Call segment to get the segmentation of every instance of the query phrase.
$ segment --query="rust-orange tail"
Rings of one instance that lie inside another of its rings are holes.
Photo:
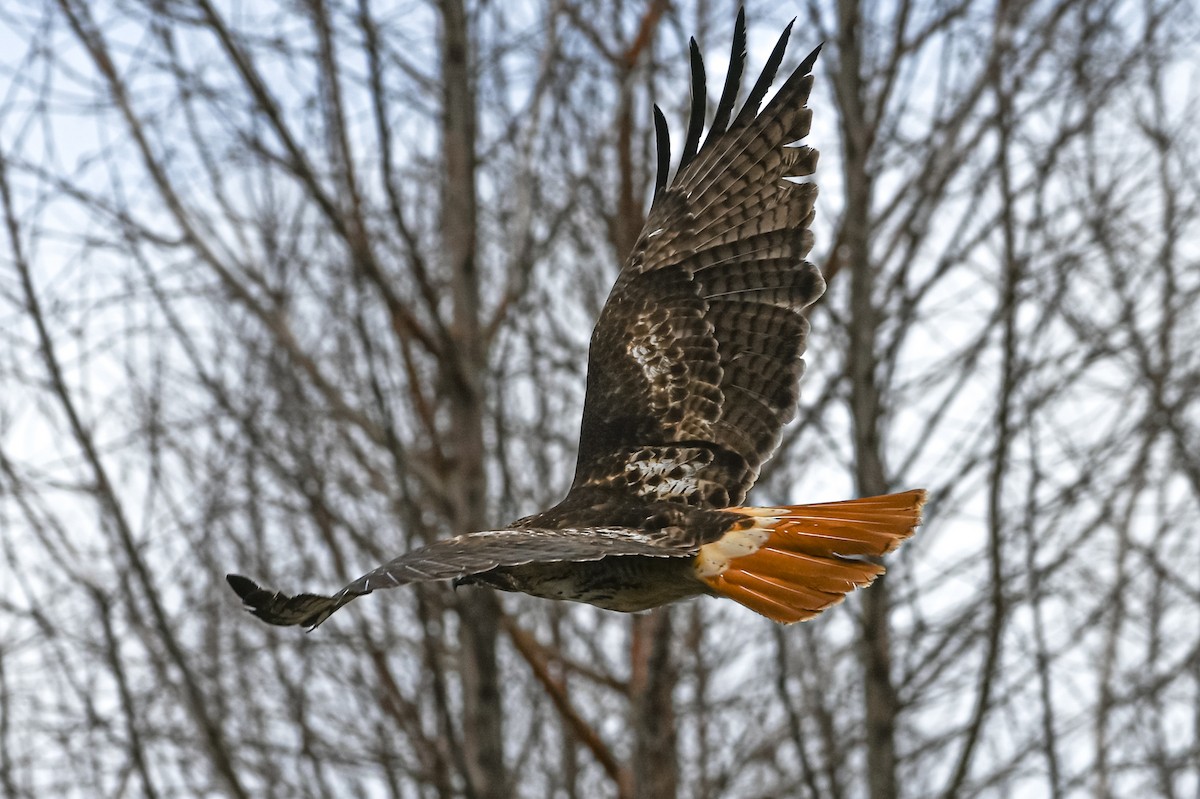
[[[851,556],[880,556],[895,549],[912,534],[920,522],[926,491],[915,491],[830,503],[772,508],[734,507],[726,510],[746,516],[731,527],[720,540],[702,547],[695,560],[696,574],[717,594],[729,598],[777,622],[788,623],[806,620],[842,600],[851,589],[868,585],[886,569],[879,564]]]

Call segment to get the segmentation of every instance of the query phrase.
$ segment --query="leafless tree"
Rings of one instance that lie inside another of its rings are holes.
[[[756,490],[758,502],[815,501],[924,485],[934,490],[925,524],[876,585],[809,624],[779,629],[733,605],[701,600],[635,618],[475,589],[420,588],[358,603],[310,637],[263,627],[242,615],[222,579],[234,567],[283,583],[329,588],[407,548],[449,534],[503,523],[556,501],[568,487],[581,408],[587,332],[642,221],[653,176],[649,103],[683,126],[688,35],[696,34],[718,87],[734,4],[564,0],[543,4],[318,0],[274,5],[155,0],[18,2],[0,8],[0,335],[0,795],[13,796],[767,797],[1190,796],[1200,792],[1200,362],[1200,194],[1196,11],[1179,0],[875,3],[845,0],[799,4],[795,52],[821,41],[812,142],[823,151],[816,255],[831,285],[814,323],[801,412]],[[750,6],[752,59],[786,21],[765,2]]]

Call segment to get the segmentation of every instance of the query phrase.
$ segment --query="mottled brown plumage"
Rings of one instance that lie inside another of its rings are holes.
[[[808,618],[883,571],[875,564],[842,556],[881,555],[911,534],[918,520],[923,492],[824,505],[764,509],[738,507],[777,444],[782,426],[795,414],[808,324],[802,313],[825,289],[819,270],[804,259],[810,249],[816,184],[789,180],[810,176],[816,167],[817,151],[796,143],[809,132],[813,52],[795,69],[764,110],[758,111],[783,57],[791,27],[785,30],[738,115],[733,115],[745,57],[745,21],[739,12],[727,79],[708,134],[700,144],[707,97],[702,60],[692,41],[693,108],[675,179],[668,181],[669,139],[661,112],[655,108],[660,168],[650,215],[609,296],[592,335],[577,471],[569,493],[559,505],[499,530],[463,535],[408,553],[358,579],[333,596],[275,594],[233,574],[228,581],[254,614],[273,624],[316,626],[352,598],[417,581],[450,579],[550,598],[583,601],[613,610],[637,611],[698,594],[725,595],[779,622]]]

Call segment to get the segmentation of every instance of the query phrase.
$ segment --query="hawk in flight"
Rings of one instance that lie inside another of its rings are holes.
[[[253,614],[270,624],[317,626],[345,604],[373,591],[420,581],[451,580],[633,613],[700,594],[727,597],[779,623],[809,619],[884,571],[869,558],[894,550],[918,526],[924,490],[841,502],[781,507],[746,507],[741,504],[796,409],[808,323],[803,312],[824,293],[821,272],[807,260],[817,187],[810,179],[817,162],[817,150],[797,143],[809,133],[811,113],[807,105],[818,47],[795,69],[765,108],[759,109],[784,55],[791,25],[784,31],[739,112],[733,113],[745,62],[745,14],[738,14],[727,78],[706,136],[702,138],[707,102],[704,66],[694,39],[691,43],[692,104],[679,166],[669,182],[670,142],[662,112],[655,106],[658,169],[652,211],[598,318],[590,343],[586,393],[576,471],[569,493],[558,505],[499,530],[468,533],[404,554],[352,582],[331,596],[272,592],[239,575],[227,580]]]

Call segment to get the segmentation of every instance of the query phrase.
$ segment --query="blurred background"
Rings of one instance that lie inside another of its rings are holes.
[[[476,589],[422,586],[360,600],[313,634],[267,627],[244,614],[222,578],[234,570],[288,590],[331,590],[408,548],[462,531],[500,526],[561,499],[572,479],[590,327],[642,223],[653,184],[652,101],[662,105],[679,144],[689,102],[687,38],[694,34],[705,54],[713,106],[724,78],[737,4],[714,0],[292,0],[7,0],[0,11],[0,795],[7,797],[694,797],[1194,797],[1200,795],[1200,96],[1200,16],[1187,0],[942,0],[750,2],[749,86],[783,25],[798,14],[783,74],[821,41],[810,143],[822,150],[814,259],[829,278],[828,295],[815,307],[800,411],[750,499],[755,504],[818,502],[925,486],[932,492],[923,528],[889,563],[888,577],[811,622],[783,629],[733,604],[704,599],[635,617]]]

